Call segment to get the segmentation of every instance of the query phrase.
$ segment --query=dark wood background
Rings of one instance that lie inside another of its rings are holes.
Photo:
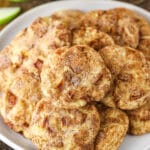
[[[15,6],[20,6],[22,10],[22,13],[28,10],[28,9],[32,9],[31,8],[44,3],[52,1],[53,0],[28,0],[28,2],[17,3],[6,1],[8,0],[0,0],[0,7],[4,7]],[[150,0],[119,0],[122,1],[126,2],[131,3],[138,6],[143,8],[149,11],[150,11]],[[13,150],[13,149],[7,146],[7,145],[0,141],[0,150]],[[4,26],[0,26],[0,29],[4,28],[6,26],[2,25]]]

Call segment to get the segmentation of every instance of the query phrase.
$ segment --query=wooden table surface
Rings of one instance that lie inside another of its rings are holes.
[[[15,6],[20,6],[22,10],[22,12],[24,12],[30,9],[31,9],[31,8],[44,3],[52,1],[53,0],[28,0],[28,2],[24,2],[20,3],[9,2],[6,0],[0,0],[0,7],[4,7]],[[119,0],[122,1],[134,4],[147,10],[150,11],[150,0]],[[7,146],[7,145],[0,141],[0,150],[13,150],[13,149]],[[6,26],[2,25],[4,26],[0,26],[0,29],[4,28]]]

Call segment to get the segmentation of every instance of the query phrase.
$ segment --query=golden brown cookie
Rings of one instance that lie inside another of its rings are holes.
[[[68,15],[67,19],[63,17],[54,17],[53,15],[49,17],[45,17],[36,19],[28,28],[26,28],[19,33],[6,48],[4,48],[0,54],[0,70],[2,70],[2,72],[0,72],[2,78],[1,82],[5,82],[5,78],[11,78],[12,74],[21,68],[24,72],[33,72],[33,73],[38,75],[41,70],[44,59],[51,51],[59,47],[64,46],[70,46],[72,38],[71,37],[71,28],[69,22],[65,21],[68,19],[72,17],[70,16],[81,16],[82,12],[74,10],[70,11],[64,11],[65,14]],[[56,13],[55,16],[60,16],[60,13]]]
[[[27,73],[23,73],[21,72],[13,78],[11,80],[11,78],[7,80],[7,86],[2,87],[0,92],[1,92],[0,110],[1,114],[4,119],[4,120],[9,127],[18,132],[22,132],[26,128],[29,126],[32,114],[32,112],[34,109],[36,103],[41,99],[40,84],[40,78],[36,76],[33,74]]]
[[[143,105],[147,101],[145,100],[150,94],[150,79],[149,68],[146,60],[143,54],[140,52],[136,50],[132,49],[128,47],[113,46],[109,46],[99,51],[100,54],[104,60],[106,65],[110,70],[113,74],[114,82],[112,82],[112,87],[109,94],[101,101],[106,105],[113,107],[117,107],[121,109],[129,110],[137,108]]]
[[[33,45],[32,47],[39,49],[45,53],[47,53],[47,51],[54,50],[59,47],[66,46],[70,46],[71,44],[71,35],[70,24],[66,22],[63,20],[54,18],[51,16],[47,18],[40,18],[34,21],[30,27],[29,28],[29,33],[33,35],[33,37],[32,35],[34,41],[29,41],[33,43]],[[42,26],[41,24],[42,22],[47,23],[47,27],[43,32],[43,24]],[[41,30],[42,30],[42,31],[38,31]]]
[[[133,48],[135,48],[143,52],[147,59],[150,59],[150,46],[149,48],[150,42],[150,25],[148,22],[148,21],[138,14],[128,9],[124,8],[114,8],[116,9],[105,10],[107,11],[97,10],[91,11],[89,12],[83,17],[82,22],[82,26],[87,27],[97,28],[98,30],[109,34],[114,40],[116,44],[123,46],[129,46]]]
[[[89,27],[95,27],[100,30],[98,31],[106,32],[104,33],[109,33],[114,32],[117,25],[117,16],[112,13],[109,13],[109,11],[97,10],[93,10],[88,12],[87,12],[83,18],[82,19],[82,26]]]
[[[84,11],[73,9],[68,10],[70,9],[66,10],[63,10],[57,11],[54,13],[53,13],[51,17],[55,19],[62,20],[63,20],[68,23],[70,24],[70,28],[73,29],[79,26],[80,22],[80,20],[84,15],[86,13],[82,12]]]
[[[69,25],[70,24],[68,24],[62,20],[57,19],[53,19],[50,15],[50,17],[40,18],[36,19],[28,28],[26,28],[19,33],[11,43],[11,49],[12,49],[16,52],[14,53],[19,53],[22,51],[29,51],[32,49],[37,49],[42,52],[45,56],[46,55],[53,50],[54,50],[59,47],[65,46],[69,46],[71,45],[72,35]]]
[[[137,25],[135,21],[130,17],[125,17],[121,15],[119,11],[111,10],[102,11],[100,10],[95,10],[87,13],[83,18],[83,26],[88,26],[96,28],[100,31],[108,33],[111,37],[112,36],[115,41],[116,44],[123,45],[132,46],[130,47],[136,48],[138,44],[139,36],[139,30]]]
[[[133,12],[130,10],[123,8],[116,8],[114,9],[108,10],[108,12],[113,14],[113,15],[117,16],[117,25],[115,31],[116,32],[112,34],[113,38],[114,39],[116,44],[123,46],[129,46],[133,48],[137,48],[137,47],[139,44],[140,33],[140,29],[135,19],[135,18],[132,17]]]
[[[64,46],[71,46],[72,42],[72,29],[76,28],[78,26],[80,18],[82,17],[84,13],[82,11],[76,10],[66,10],[62,11],[59,11],[55,13],[48,17],[41,17],[37,19],[27,28],[26,28],[23,30],[18,34],[17,35],[11,43],[11,49],[15,49],[15,53],[20,53],[20,51],[28,51],[31,49],[38,49],[42,53],[46,55],[52,50],[56,50],[54,49]],[[78,23],[77,21],[78,19]]]
[[[39,149],[44,150],[64,150],[68,149],[71,150],[75,149],[84,150],[82,149],[92,150],[94,145],[94,141],[99,129],[100,125],[100,117],[98,112],[95,106],[91,105],[87,106],[77,109],[62,109],[56,108],[51,104],[50,100],[49,100],[44,99],[39,102],[38,103],[34,112],[33,113],[31,123],[29,127],[25,132],[25,137],[26,137],[30,139],[36,144]]]
[[[24,51],[17,52],[14,48],[13,50],[11,46],[8,46],[2,50],[0,54],[0,89],[1,87],[4,88],[9,87],[10,82],[11,82],[17,78],[18,78],[19,74],[23,75],[26,74],[33,74],[36,76],[40,77],[40,73],[42,68],[42,66],[45,56],[43,56],[39,50],[33,48],[28,51],[24,50]]]
[[[139,108],[134,110],[128,111],[127,112],[129,119],[130,122],[129,133],[135,135],[139,135],[143,134],[148,133],[150,132],[150,98],[146,99],[149,101],[143,106]]]
[[[44,95],[44,96],[48,97],[51,95],[55,96],[58,101],[54,101],[58,108],[59,105],[65,107],[77,107],[82,106],[86,104],[86,102],[96,101],[100,101],[103,98],[110,88],[111,76],[110,72],[105,65],[104,62],[99,54],[93,49],[85,45],[78,45],[70,48],[66,47],[60,48],[55,51],[56,52],[51,55],[48,56],[43,65],[42,71],[41,74],[41,81],[42,91]]]
[[[101,116],[101,123],[99,133],[97,136],[95,144],[95,150],[117,150],[122,142],[126,134],[128,129],[128,125],[129,123],[127,115],[125,113],[118,109],[112,108],[101,108],[100,107],[99,112]]]
[[[130,20],[133,20],[136,24],[138,28],[139,32],[138,30],[139,37],[133,36],[133,40],[135,40],[137,44],[136,45],[138,46],[134,47],[131,45],[129,45],[125,43],[124,45],[127,45],[137,49],[143,52],[147,59],[150,60],[150,25],[148,21],[143,17],[137,13],[128,9],[122,8],[115,8],[117,9],[113,9],[110,11],[116,12],[120,17],[120,21],[126,19],[126,18],[130,18]],[[129,29],[130,29],[129,32],[130,30],[129,34],[132,35],[133,31],[135,30],[135,25],[133,28],[133,23],[131,26],[131,23],[129,28],[128,28],[127,24],[124,24],[123,26],[122,24],[122,28],[124,26],[124,30],[125,28],[125,27]],[[135,41],[131,42],[134,43],[134,42]],[[119,24],[118,25],[119,27]],[[119,45],[119,42],[118,43]]]
[[[37,101],[39,101],[41,97],[40,86],[40,79],[38,71],[38,69],[33,69],[29,63],[26,66],[22,67],[22,64],[27,61],[26,60],[27,56],[25,59],[23,52],[15,51],[11,46],[7,46],[6,48],[1,51],[0,56],[0,95],[1,99],[0,104],[0,112],[6,124],[8,124],[11,128],[17,132],[21,132],[26,128],[27,128],[30,122],[30,119],[32,115],[32,112]],[[34,66],[34,60],[33,62],[31,58],[30,60],[33,64]]]
[[[105,46],[114,45],[114,42],[112,38],[107,34],[103,32],[98,31],[96,28],[90,27],[82,27],[81,25],[81,27],[75,30],[74,29],[73,36],[73,45],[88,45],[96,50],[98,50],[105,47]]]

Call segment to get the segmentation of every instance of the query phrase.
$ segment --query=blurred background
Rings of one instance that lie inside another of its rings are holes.
[[[4,23],[1,23],[0,21],[0,30],[2,30],[8,23],[9,22],[13,20],[13,18],[17,17],[18,16],[22,13],[34,7],[42,4],[48,2],[55,1],[53,0],[0,0],[0,16],[0,20],[2,20],[2,17],[7,14],[4,14],[9,12],[5,9],[5,11],[1,11],[3,9],[8,7],[9,8],[14,7],[18,7],[20,8],[16,15],[14,15],[16,16],[10,19],[8,16],[9,19]],[[136,5],[147,10],[148,11],[150,11],[150,0],[119,0],[122,1]],[[12,149],[2,142],[0,140],[0,150],[12,150]]]

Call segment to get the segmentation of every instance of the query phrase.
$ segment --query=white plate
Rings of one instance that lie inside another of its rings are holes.
[[[16,34],[19,31],[25,27],[26,27],[35,19],[40,16],[47,16],[49,15],[55,11],[62,9],[80,9],[86,11],[88,11],[94,9],[108,9],[118,7],[125,7],[135,11],[142,15],[150,21],[150,13],[142,9],[132,5],[126,3],[114,1],[90,0],[70,0],[68,1],[60,1],[48,3],[37,7],[25,13],[16,19],[7,26],[4,30],[0,32],[0,49],[7,45]],[[1,140],[16,150],[32,150],[36,149],[34,145],[28,140],[26,139],[22,136],[9,129],[3,122],[1,118],[0,119],[0,140]],[[125,139],[120,148],[120,150],[150,150],[150,134],[145,134],[147,135],[137,136],[133,136],[127,135]]]

